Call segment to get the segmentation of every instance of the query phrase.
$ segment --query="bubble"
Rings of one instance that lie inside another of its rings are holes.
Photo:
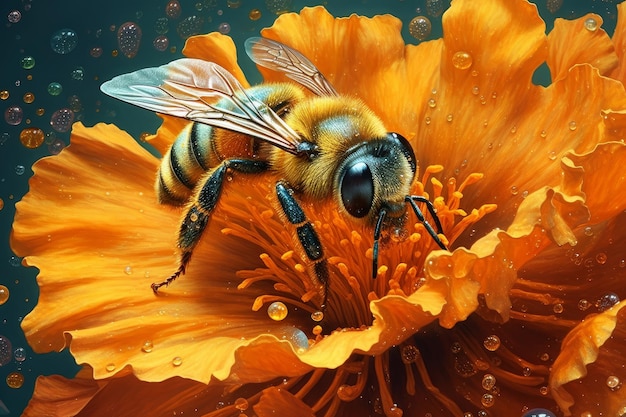
[[[76,95],[71,95],[67,100],[71,110],[74,112],[78,112],[82,111],[83,105],[82,107],[82,102],[78,96]]]
[[[71,109],[67,108],[61,108],[53,113],[51,117],[50,124],[55,131],[63,133],[69,131],[74,120],[74,113]]]
[[[416,346],[412,345],[406,345],[402,347],[401,352],[401,358],[404,364],[408,364],[413,363],[419,358],[420,354],[419,350]]]
[[[621,383],[620,378],[614,375],[610,375],[612,376],[607,377],[606,384],[608,388],[614,391],[619,389],[621,387]]]
[[[186,39],[191,36],[201,33],[204,20],[200,17],[194,15],[186,18],[180,22],[177,26],[177,33],[182,39]]]
[[[291,6],[291,0],[265,0],[265,4],[268,10],[274,14],[279,15],[288,12]]]
[[[22,175],[25,173],[25,167],[22,165],[16,165],[15,170],[15,172],[16,174],[21,176]]]
[[[270,318],[276,321],[280,321],[286,318],[288,314],[288,309],[284,303],[278,301],[272,303],[268,306],[267,313]]]
[[[594,18],[590,17],[591,18],[587,18],[584,22],[584,28],[591,32],[595,32],[596,31],[598,27],[598,23]]]
[[[12,345],[10,341],[6,336],[0,335],[0,366],[4,366],[10,362],[12,358]]]
[[[481,386],[482,384],[483,389],[487,391],[491,391],[494,387],[496,383],[496,377],[492,374],[485,374],[482,379]]]
[[[155,22],[154,26],[154,30],[157,34],[162,35],[166,34],[169,30],[169,19],[166,17],[159,17]]]
[[[155,38],[153,42],[154,49],[158,51],[163,52],[167,50],[169,46],[169,40],[166,36],[162,35],[160,35]]]
[[[485,393],[481,398],[481,403],[483,406],[488,408],[493,406],[495,403],[495,396],[494,398],[493,394]]]
[[[48,150],[50,154],[55,155],[59,154],[66,146],[65,142],[59,138],[55,138],[48,146]]]
[[[490,351],[495,351],[500,347],[501,343],[500,338],[496,335],[489,335],[484,339],[483,344],[486,349]]]
[[[77,67],[72,71],[71,76],[72,79],[78,81],[82,81],[84,78],[84,71],[83,67]]]
[[[47,88],[47,92],[52,96],[56,96],[60,95],[63,90],[63,88],[61,84],[57,82],[51,82],[48,86]]]
[[[13,355],[15,360],[20,363],[25,361],[26,359],[26,352],[24,348],[23,347],[19,347],[15,349]]]
[[[174,19],[178,19],[180,16],[182,11],[181,6],[178,0],[172,0],[167,3],[167,4],[165,8],[165,13],[169,18]]]
[[[23,95],[23,99],[24,103],[29,104],[30,104],[35,101],[35,96],[32,92],[28,92]]]
[[[9,12],[7,18],[10,23],[18,23],[21,19],[21,12],[18,10],[11,10],[13,11]]]
[[[44,132],[39,128],[34,127],[30,127],[22,130],[20,134],[20,141],[25,148],[33,149],[37,148],[43,144],[45,136]]]
[[[4,90],[0,91],[0,99],[5,100],[7,100],[9,98],[10,94],[8,90]]]
[[[535,408],[525,412],[522,416],[523,417],[556,417],[556,413],[555,415],[552,411],[542,408]]]
[[[248,409],[249,405],[248,401],[244,398],[238,398],[234,401],[234,405],[237,410],[244,411]]]
[[[546,6],[550,13],[556,13],[561,7],[563,3],[563,0],[547,0],[547,2]]]
[[[458,51],[453,55],[452,59],[452,63],[454,67],[461,70],[465,70],[471,67],[473,61],[472,57],[469,53],[462,51]]]
[[[226,22],[222,22],[224,23],[220,23],[218,27],[218,31],[222,34],[224,34],[224,35],[229,33],[231,29],[230,24]]]
[[[597,254],[595,258],[597,263],[601,265],[605,264],[607,260],[607,257],[606,253],[601,252]]]
[[[240,7],[241,5],[241,0],[227,0],[227,4],[228,8],[232,8],[235,9]]]
[[[616,293],[609,292],[600,297],[596,302],[596,306],[600,312],[606,311],[612,307],[620,302],[620,298]]]
[[[19,267],[21,264],[21,260],[19,257],[15,256],[11,256],[9,259],[9,264],[13,267]],[[24,166],[20,165],[19,164],[16,168],[16,173],[19,172],[18,175],[22,175],[23,174],[25,170]]]
[[[28,70],[34,68],[35,66],[36,61],[35,61],[34,57],[30,56],[26,56],[21,59],[21,64],[22,68]]]
[[[107,372],[113,372],[116,368],[116,367],[114,363],[108,363],[105,368]]]
[[[20,372],[14,371],[16,372],[12,372],[7,375],[6,380],[7,385],[11,388],[17,389],[21,387],[23,387],[22,386],[24,382],[24,377]]]
[[[427,17],[423,16],[417,16],[412,19],[409,24],[408,29],[410,34],[415,38],[421,41],[425,40],[430,36],[432,28],[431,22]]]
[[[445,9],[445,4],[444,0],[426,0],[426,8],[427,14],[433,17],[437,17],[442,15]]]
[[[23,111],[21,107],[13,105],[7,108],[4,115],[5,120],[7,124],[15,126],[20,124],[23,119]]]
[[[322,321],[324,317],[324,313],[321,311],[316,311],[312,313],[311,314],[311,319],[316,322],[318,322]]]
[[[53,34],[50,40],[50,44],[53,51],[59,54],[67,54],[73,51],[76,47],[78,43],[78,36],[74,30],[68,28],[64,28],[57,31]]]
[[[258,9],[251,9],[248,16],[250,20],[255,21],[259,20],[261,18],[262,14],[260,10]]]
[[[139,49],[142,36],[142,31],[138,24],[131,22],[126,22],[120,26],[117,32],[117,38],[119,50],[129,59],[135,57]]]
[[[90,50],[90,56],[92,56],[94,58],[98,58],[102,55],[103,51],[104,50],[100,47],[92,47]]]
[[[0,305],[1,305],[5,304],[8,300],[10,295],[9,289],[5,286],[4,285],[0,285]],[[2,201],[1,205],[5,204]]]
[[[570,121],[568,125],[570,131],[575,131],[577,129],[577,125],[575,121]]]
[[[304,332],[297,328],[293,327],[287,327],[281,330],[283,331],[282,340],[288,340],[297,351],[308,349],[309,345],[308,338]]]

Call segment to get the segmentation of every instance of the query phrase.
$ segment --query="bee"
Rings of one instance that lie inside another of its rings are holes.
[[[322,309],[326,306],[329,288],[328,266],[318,234],[299,202],[334,201],[341,212],[353,221],[373,228],[373,277],[376,278],[380,236],[384,231],[404,228],[409,206],[440,248],[447,249],[438,234],[444,234],[433,203],[424,197],[409,194],[418,166],[410,143],[400,134],[387,131],[380,119],[360,100],[339,94],[312,62],[299,52],[281,43],[266,38],[251,38],[246,41],[246,52],[256,64],[281,73],[294,82],[262,84],[246,89],[228,71],[216,64],[197,59],[183,58],[159,67],[143,69],[116,77],[100,86],[103,92],[113,97],[149,110],[193,121],[179,136],[163,158],[156,180],[156,192],[161,203],[186,206],[178,234],[179,268],[164,281],[151,284],[154,293],[185,273],[195,247],[207,226],[230,175],[256,175],[270,170],[278,174],[275,192],[284,221],[290,225],[309,268],[309,276],[319,292]],[[436,230],[425,218],[417,203],[423,203],[433,219]]]

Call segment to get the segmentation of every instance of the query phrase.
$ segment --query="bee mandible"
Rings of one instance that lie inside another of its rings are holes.
[[[284,74],[296,83],[262,84],[246,89],[226,70],[217,64],[197,59],[183,58],[159,67],[143,69],[116,77],[100,86],[103,92],[122,101],[160,113],[183,118],[194,122],[181,132],[163,158],[154,186],[160,203],[187,206],[178,232],[179,268],[164,281],[151,284],[155,293],[185,273],[195,247],[207,226],[230,174],[256,175],[271,170],[281,177],[274,187],[283,219],[296,231],[294,239],[300,246],[312,281],[318,290],[322,309],[326,306],[330,282],[327,262],[318,234],[302,208],[299,200],[309,202],[334,200],[342,213],[355,222],[373,227],[373,277],[376,278],[380,236],[384,230],[404,227],[408,205],[440,248],[448,249],[439,236],[443,231],[433,204],[423,196],[411,195],[410,190],[417,168],[416,158],[409,142],[400,134],[387,131],[379,118],[360,100],[339,94],[310,60],[297,51],[279,42],[264,38],[251,38],[246,41],[246,52],[256,64]],[[426,220],[417,203],[423,203],[430,213],[437,230]],[[306,95],[305,88],[314,94]]]

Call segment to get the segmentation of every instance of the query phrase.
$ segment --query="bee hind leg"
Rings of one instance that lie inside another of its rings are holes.
[[[195,195],[186,213],[179,229],[178,244],[180,251],[179,267],[172,275],[165,280],[151,285],[152,290],[157,293],[160,288],[168,285],[185,272],[193,251],[200,239],[209,222],[211,214],[218,202],[228,170],[252,174],[266,171],[269,165],[267,161],[247,159],[230,159],[224,161],[212,171],[208,171],[203,183]]]
[[[315,284],[319,286],[319,292],[322,299],[321,308],[326,308],[329,285],[329,275],[327,262],[324,255],[322,246],[316,231],[293,195],[292,189],[283,181],[279,181],[276,185],[276,190],[278,199],[283,212],[288,222],[296,228],[296,232],[297,238],[307,258],[312,264],[310,271],[310,275]]]

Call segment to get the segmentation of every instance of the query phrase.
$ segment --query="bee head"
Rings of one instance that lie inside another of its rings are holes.
[[[341,207],[352,217],[365,220],[370,224],[374,225],[379,217],[379,212],[384,209],[390,218],[402,219],[406,211],[405,197],[409,192],[416,170],[416,160],[411,146],[404,137],[396,133],[388,133],[385,137],[360,143],[347,152],[347,156],[337,171],[338,196]]]

